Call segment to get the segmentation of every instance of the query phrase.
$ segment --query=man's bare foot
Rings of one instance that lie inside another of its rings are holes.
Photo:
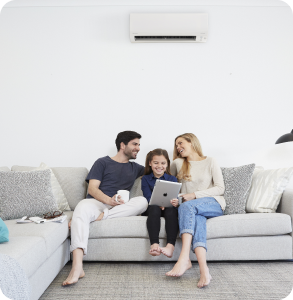
[[[77,269],[72,268],[72,269],[66,280],[64,281],[62,285],[65,286],[70,285],[76,283],[79,279],[84,277],[85,275],[85,273],[83,269],[80,270],[76,268]]]
[[[104,213],[103,211],[96,220],[97,221],[99,221],[103,219]]]
[[[167,247],[162,247],[161,250],[162,253],[169,258],[171,258],[173,255],[174,249],[175,249],[174,245],[173,245],[169,243],[165,246]]]
[[[159,256],[161,254],[161,250],[159,246],[159,244],[155,243],[151,245],[151,250],[150,248],[149,254],[153,256]]]
[[[210,282],[210,281],[212,278],[209,272],[209,270],[207,267],[202,273],[201,271],[200,278],[200,279],[197,285],[198,288],[203,288],[203,287],[208,285]]]
[[[189,258],[187,259],[180,259],[180,256],[177,262],[174,266],[172,270],[166,273],[167,276],[173,276],[177,277],[182,276],[185,272],[187,270],[191,268],[192,266],[191,262]]]
[[[72,221],[71,219],[68,223],[68,228],[71,229],[71,221]]]

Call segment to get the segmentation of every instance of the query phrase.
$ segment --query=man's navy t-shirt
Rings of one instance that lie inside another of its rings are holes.
[[[91,169],[86,179],[86,182],[89,182],[89,180],[94,179],[101,181],[99,188],[103,193],[110,197],[112,197],[116,194],[118,190],[126,190],[130,191],[136,178],[143,175],[144,171],[144,167],[134,162],[122,163],[117,162],[112,159],[108,156],[97,159]],[[86,198],[93,198],[89,193]]]

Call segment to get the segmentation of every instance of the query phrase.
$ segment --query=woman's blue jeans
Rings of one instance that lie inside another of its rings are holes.
[[[206,220],[213,217],[222,216],[223,212],[219,203],[212,197],[206,197],[187,201],[180,205],[178,210],[179,216],[179,222],[180,238],[183,233],[188,233],[192,235],[192,248],[193,252],[196,247],[204,247],[207,251],[206,240]]]

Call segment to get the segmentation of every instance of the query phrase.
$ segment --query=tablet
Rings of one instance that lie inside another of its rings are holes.
[[[177,198],[181,188],[182,183],[173,182],[162,180],[157,179],[155,184],[149,204],[152,205],[156,205],[164,207],[171,207],[172,205],[170,202],[171,199]]]

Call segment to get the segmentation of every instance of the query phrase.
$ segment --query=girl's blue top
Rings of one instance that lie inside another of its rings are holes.
[[[143,176],[141,182],[141,188],[144,196],[147,200],[149,203],[152,193],[153,189],[157,179],[169,181],[174,182],[178,182],[176,177],[165,173],[160,178],[156,178],[152,171],[152,173]]]

